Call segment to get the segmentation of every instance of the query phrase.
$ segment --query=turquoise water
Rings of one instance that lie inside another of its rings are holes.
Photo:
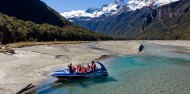
[[[163,46],[152,44],[145,43],[145,54],[141,55],[135,55],[117,56],[104,61],[103,61],[109,73],[108,77],[93,79],[83,80],[79,81],[65,82],[60,82],[55,80],[57,79],[50,78],[41,85],[37,91],[37,94],[190,94],[190,58],[189,54],[182,53],[178,53],[174,51],[168,51],[168,49],[178,49],[174,47]]]

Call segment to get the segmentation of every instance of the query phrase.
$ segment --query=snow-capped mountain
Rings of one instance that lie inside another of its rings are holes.
[[[137,10],[135,9],[140,9],[146,6],[154,6],[158,7],[172,2],[179,1],[177,0],[129,0],[131,1],[127,2],[127,7],[132,11]]]
[[[110,4],[104,5],[100,8],[90,8],[86,10],[74,10],[67,12],[61,13],[61,15],[69,19],[70,18],[85,18],[83,17],[88,18],[92,18],[99,17],[105,15],[107,16],[117,14],[115,13],[119,13],[117,12],[122,9],[124,5],[125,7],[126,3],[124,0],[115,0],[115,2]]]
[[[89,19],[105,16],[109,16],[114,15],[118,13],[121,13],[123,11],[133,11],[137,9],[140,9],[146,6],[154,6],[158,7],[172,2],[179,1],[177,0],[130,0],[127,2],[126,2],[123,0],[115,0],[114,3],[109,4],[105,5],[104,5],[100,8],[90,8],[86,10],[74,10],[67,12],[61,13],[61,15],[65,17],[71,21],[73,20],[71,19],[91,20]]]

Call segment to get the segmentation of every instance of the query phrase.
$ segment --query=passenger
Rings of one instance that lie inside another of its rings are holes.
[[[79,65],[77,65],[76,68],[76,72],[79,72]]]
[[[86,73],[86,68],[83,66],[82,65],[81,73]]]
[[[80,72],[81,73],[85,72],[84,71],[82,66]]]
[[[80,72],[81,70],[81,65],[79,65],[81,64],[77,65],[77,72]]]
[[[80,63],[79,66],[79,71],[81,71],[82,67]]]
[[[85,72],[89,72],[89,69],[87,67],[83,67],[85,68]]]
[[[73,73],[72,67],[72,63],[71,62],[68,66],[70,73]]]
[[[92,61],[91,69],[94,70],[96,69],[96,65],[94,61]]]
[[[76,72],[76,69],[73,65],[72,67],[72,71],[75,72]]]
[[[88,64],[86,68],[87,72],[91,71],[91,68],[89,64]]]
[[[87,71],[85,67],[83,67],[84,73],[88,72]]]

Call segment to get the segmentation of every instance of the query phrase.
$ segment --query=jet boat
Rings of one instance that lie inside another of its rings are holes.
[[[85,73],[81,73],[73,72],[75,73],[70,73],[68,69],[66,69],[55,71],[51,73],[51,76],[57,78],[59,80],[77,80],[91,78],[97,78],[105,76],[108,76],[108,74],[107,70],[103,64],[99,62],[95,62],[96,65],[98,65],[100,66],[96,69]]]

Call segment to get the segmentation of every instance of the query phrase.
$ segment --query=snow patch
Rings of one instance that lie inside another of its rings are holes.
[[[61,13],[62,17],[63,16],[71,21],[73,21],[73,19],[78,19],[82,18],[86,20],[90,20],[90,19],[98,17],[105,16],[115,15],[115,14],[123,12],[126,8],[128,12],[129,11],[134,11],[138,9],[140,9],[146,6],[154,6],[158,7],[172,2],[178,1],[180,0],[130,0],[127,2],[126,2],[123,0],[115,0],[115,2],[110,4],[104,5],[100,8],[90,8],[86,10],[74,10],[67,12]]]

